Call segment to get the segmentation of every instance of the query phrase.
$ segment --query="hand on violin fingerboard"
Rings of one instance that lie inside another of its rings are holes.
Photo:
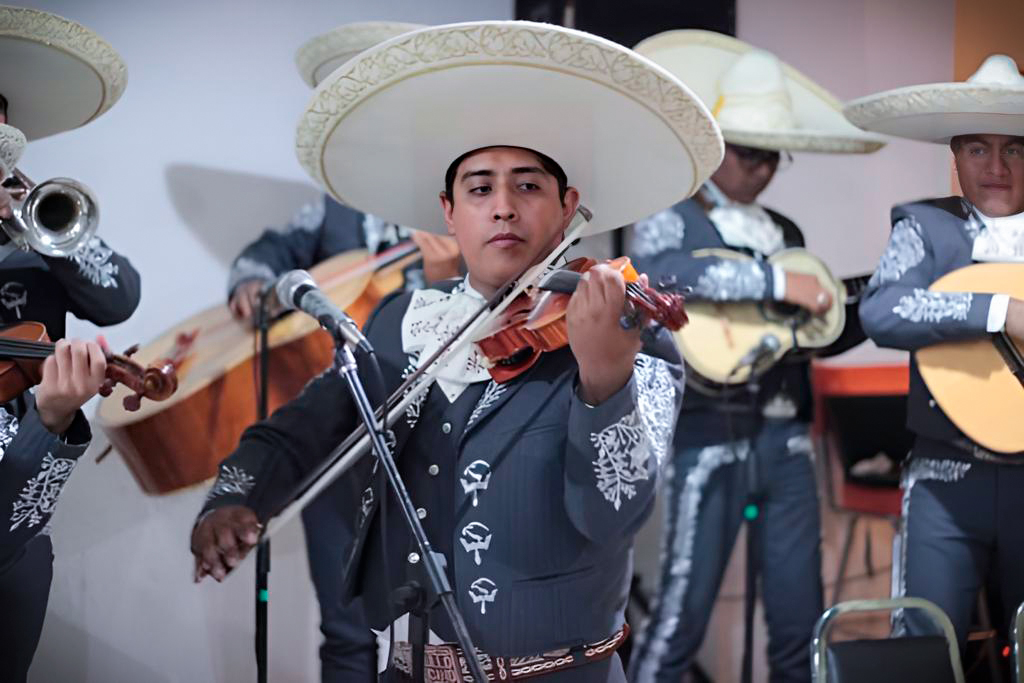
[[[69,428],[78,409],[98,392],[105,379],[107,363],[106,356],[109,351],[103,338],[99,337],[96,341],[72,340],[59,340],[54,346],[53,354],[46,358],[42,367],[42,379],[35,393],[36,407],[41,423],[52,433],[61,434]]]
[[[569,303],[566,316],[570,346],[579,366],[580,384],[580,398],[590,405],[597,405],[610,397],[627,383],[632,374],[634,360],[642,345],[639,329],[624,330],[620,323],[625,301],[625,283],[621,273],[604,264],[593,267],[584,273]]]

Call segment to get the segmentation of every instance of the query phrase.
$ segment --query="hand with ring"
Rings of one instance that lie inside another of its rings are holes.
[[[832,297],[816,276],[809,274],[787,271],[784,301],[804,308],[816,315],[821,315],[828,311],[832,303]]]

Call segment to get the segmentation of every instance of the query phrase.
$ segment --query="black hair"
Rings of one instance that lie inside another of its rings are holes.
[[[513,147],[517,149],[523,149],[535,155],[545,171],[556,179],[560,202],[564,203],[565,197],[568,187],[567,177],[560,165],[551,158],[544,154],[528,148]],[[475,149],[465,153],[454,160],[448,168],[445,174],[445,197],[454,205],[454,196],[453,192],[456,174],[460,165],[465,159],[487,147]]]

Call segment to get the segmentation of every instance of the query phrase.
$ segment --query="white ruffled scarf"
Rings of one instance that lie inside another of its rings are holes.
[[[985,227],[974,241],[972,252],[972,260],[986,262],[1024,262],[1024,212],[1004,217],[988,217],[975,208],[975,212]]]
[[[405,353],[418,356],[417,365],[427,361],[487,300],[472,288],[467,277],[449,293],[433,289],[416,290],[401,323],[402,347]],[[470,384],[491,379],[484,360],[475,343],[467,343],[439,361],[443,366],[437,375],[436,382],[452,404]]]
[[[730,199],[709,179],[704,185],[705,195],[710,198],[714,206],[708,214],[710,219],[727,245],[738,248],[748,248],[765,255],[770,255],[785,247],[784,235],[781,229],[772,219],[765,209],[756,204],[743,204]]]

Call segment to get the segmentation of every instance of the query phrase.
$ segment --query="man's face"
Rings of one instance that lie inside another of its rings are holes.
[[[568,188],[564,203],[560,200],[557,179],[546,171],[535,154],[525,149],[508,147],[493,147],[480,150],[463,159],[456,170],[451,201],[442,193],[441,202],[449,234],[454,235],[467,266],[471,282],[482,294],[489,295],[525,269],[543,259],[560,241],[574,214],[579,201],[578,192],[573,188]]]
[[[734,145],[726,143],[725,153],[722,163],[711,178],[717,187],[730,199],[736,202],[748,204],[754,203],[759,195],[766,187],[773,177],[779,165],[780,156],[778,152]]]
[[[1009,216],[1024,211],[1024,137],[990,134],[955,137],[952,145],[958,178],[965,197],[985,215],[993,217]]]

